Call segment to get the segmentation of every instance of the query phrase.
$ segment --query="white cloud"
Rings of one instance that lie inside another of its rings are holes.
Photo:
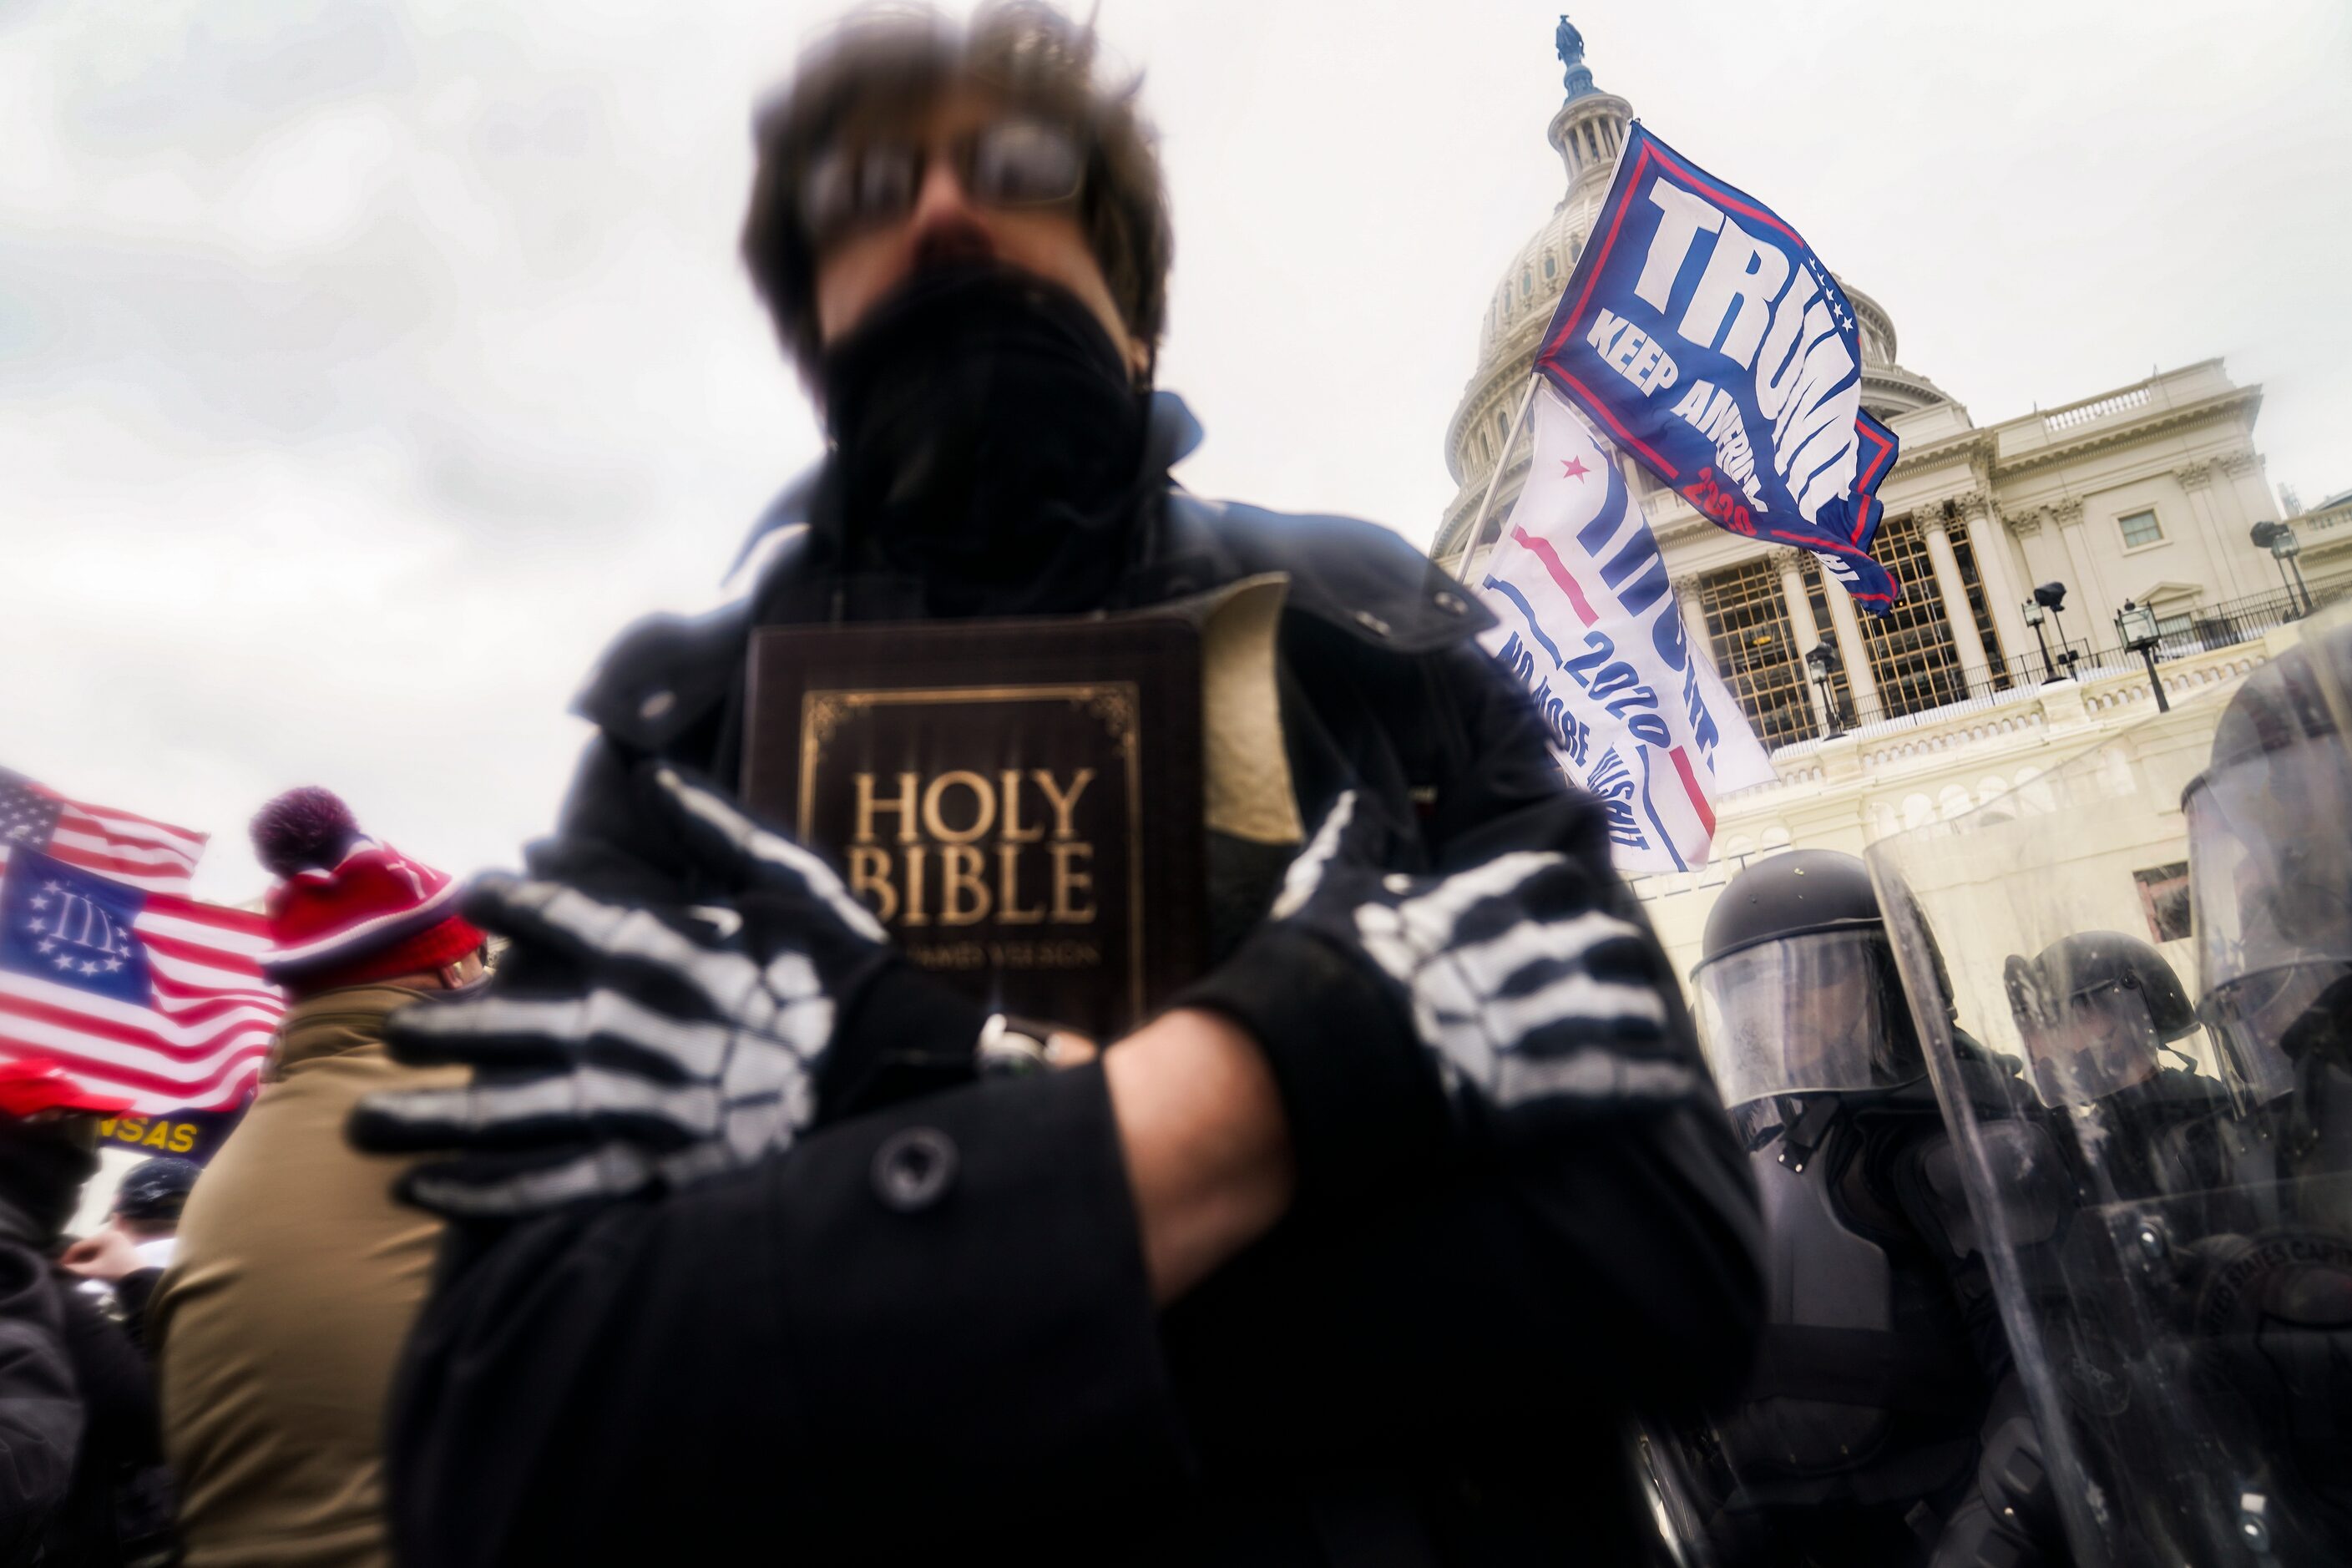
[[[403,159],[404,127],[382,105],[369,102],[314,112],[265,136],[235,180],[222,220],[247,258],[265,264],[298,259],[353,243],[380,191],[393,180]]]

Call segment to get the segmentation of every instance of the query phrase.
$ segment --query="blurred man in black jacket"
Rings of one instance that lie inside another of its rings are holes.
[[[159,1564],[176,1560],[169,1478],[164,1468],[152,1373],[138,1345],[53,1261],[85,1184],[97,1170],[96,1119],[130,1109],[131,1101],[95,1093],[45,1059],[0,1062],[0,1562],[96,1568]]]
[[[1171,246],[1155,157],[1128,95],[1094,83],[1091,37],[1042,6],[992,5],[962,31],[899,16],[852,22],[763,114],[745,255],[834,437],[824,468],[762,520],[772,555],[747,601],[709,619],[654,621],[622,639],[581,700],[598,728],[556,837],[533,848],[530,877],[485,882],[467,907],[516,945],[485,995],[395,1019],[397,1050],[478,1068],[473,1088],[363,1107],[354,1134],[372,1147],[453,1151],[408,1178],[408,1195],[457,1220],[443,1285],[413,1340],[390,1434],[397,1541],[411,1563],[693,1560],[749,1543],[804,1563],[1016,1546],[1033,1562],[1622,1562],[1642,1528],[1619,1457],[1628,1412],[1721,1394],[1741,1368],[1759,1312],[1755,1202],[1661,951],[1610,863],[1599,809],[1562,784],[1533,711],[1471,640],[1487,619],[1420,555],[1375,526],[1199,502],[1167,476],[1197,435],[1179,404],[1149,390]],[[977,1077],[976,1040],[1005,1026],[921,978],[816,858],[737,809],[749,631],[783,623],[1086,612],[1146,605],[1270,571],[1291,580],[1280,638],[1282,747],[1310,842],[1268,858],[1212,846],[1218,965],[1175,1006],[1085,1065],[1025,1077]]]

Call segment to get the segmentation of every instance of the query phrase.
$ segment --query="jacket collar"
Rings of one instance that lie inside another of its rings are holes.
[[[1290,578],[1287,608],[1374,650],[1412,657],[1464,641],[1496,624],[1467,590],[1391,530],[1349,518],[1286,514],[1198,498],[1171,483],[1142,577],[1129,584],[1129,603],[1151,603],[1208,589],[1246,576],[1277,572]],[[822,621],[833,587],[810,569],[803,553],[824,472],[822,465],[795,480],[763,510],[738,554],[730,577],[751,576],[741,597],[701,616],[652,616],[626,631],[608,652],[574,703],[574,710],[637,752],[661,752],[713,711],[742,673],[744,640],[756,620]],[[1162,467],[1172,465],[1199,447],[1202,429],[1180,397],[1160,391],[1153,395],[1149,438]],[[860,587],[861,605],[877,603]]]
[[[263,1076],[271,1082],[282,1078],[289,1068],[382,1043],[383,1021],[394,1011],[429,994],[408,987],[377,984],[338,987],[301,998],[288,1008]]]

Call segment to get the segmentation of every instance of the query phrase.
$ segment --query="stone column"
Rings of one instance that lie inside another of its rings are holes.
[[[1979,489],[1961,499],[1964,519],[1968,524],[1972,550],[2004,657],[2013,661],[2032,650],[2032,640],[2021,616],[2021,606],[2030,590],[2021,590],[2014,572],[2008,531],[1990,492]]]
[[[1702,658],[1721,675],[1704,605],[1701,574],[1690,574],[1671,579],[1670,585],[1684,623],[1688,644],[1695,657]]]
[[[2244,518],[2236,504],[2223,505],[2222,494],[2234,502],[2234,486],[2224,485],[2218,495],[2212,484],[2219,461],[2200,459],[2177,467],[2171,473],[2183,490],[2190,513],[2222,575],[2231,580],[2225,599],[2283,589],[2274,566],[2249,543],[2251,518]],[[2273,569],[2259,573],[2250,569],[2257,564]]]
[[[2188,497],[2192,513],[2209,532],[2219,534],[2228,520],[2218,517],[2210,489],[2216,464],[2213,460],[2196,460],[2176,468],[2172,474]]]
[[[1769,558],[1779,570],[1785,609],[1801,657],[1822,640],[1822,634],[1812,610],[1801,574],[1802,552],[1794,547],[1772,550]],[[1817,731],[1825,735],[1828,729],[1826,710],[1820,684],[1812,679],[1810,668],[1800,666]]]
[[[2110,602],[2107,586],[2082,534],[2085,509],[2081,499],[2067,498],[2053,504],[2050,509],[2070,564],[2068,606],[2062,614],[2070,618],[2069,636],[2095,648],[2113,640],[2113,616],[2116,606]]]
[[[2221,522],[2208,552],[2234,584],[2229,596],[2280,590],[2275,563],[2250,542],[2251,526],[2260,521],[2284,521],[2288,514],[2272,493],[2260,457],[2250,450],[2242,450],[2216,458],[2215,510]]]
[[[1856,710],[1856,722],[1870,722],[1885,716],[1881,710],[1874,679],[1871,669],[1867,644],[1860,626],[1853,603],[1843,584],[1831,578],[1825,588],[1838,649]]]
[[[2008,519],[2008,526],[2018,541],[2027,575],[2017,596],[2021,605],[2042,581],[2071,577],[2072,566],[2063,561],[2063,547],[2054,538],[2055,531],[2045,529],[2052,513],[2047,505],[2030,509]]]
[[[1942,504],[1938,501],[1916,514],[1921,524],[1937,585],[1968,691],[1972,695],[1990,689],[1990,664],[1968,598],[1958,559],[1948,532]]]

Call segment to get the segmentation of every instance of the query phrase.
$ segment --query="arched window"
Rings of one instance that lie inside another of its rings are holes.
[[[1523,268],[1520,294],[1522,300],[1531,297],[1533,283],[1531,269]]]
[[[1548,283],[1556,277],[1556,264],[1555,258],[1548,252],[1543,258],[1543,273]]]

